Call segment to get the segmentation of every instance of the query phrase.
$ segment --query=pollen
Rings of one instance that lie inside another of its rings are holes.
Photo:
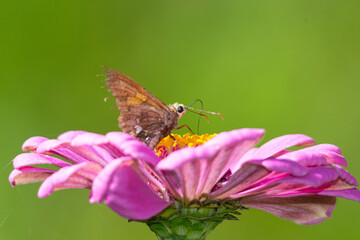
[[[196,134],[192,135],[189,133],[187,133],[183,135],[182,136],[177,134],[171,134],[172,137],[168,136],[162,139],[158,144],[154,151],[158,156],[162,159],[168,156],[171,152],[176,151],[183,148],[190,147],[196,147],[203,144],[218,134],[210,134],[198,135]]]

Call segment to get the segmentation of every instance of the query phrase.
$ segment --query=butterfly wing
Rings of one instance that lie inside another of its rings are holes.
[[[109,88],[109,90],[116,99],[116,105],[121,113],[118,119],[119,121],[119,127],[125,132],[137,137],[140,140],[147,144],[150,148],[154,148],[162,138],[170,134],[173,129],[177,127],[177,123],[178,117],[177,113],[173,111],[166,105],[137,83],[130,78],[115,70],[106,68],[107,76],[106,83]]]

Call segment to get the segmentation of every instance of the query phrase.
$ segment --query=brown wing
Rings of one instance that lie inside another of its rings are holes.
[[[115,70],[105,68],[105,71],[108,73],[106,83],[109,88],[109,90],[116,99],[116,105],[121,113],[119,117],[119,127],[125,132],[137,137],[142,141],[146,143],[149,147],[154,148],[161,139],[171,133],[171,130],[177,127],[178,116],[176,112],[171,111],[170,108],[133,80],[121,73]]]

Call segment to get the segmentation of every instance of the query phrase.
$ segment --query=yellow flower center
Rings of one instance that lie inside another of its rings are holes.
[[[154,150],[157,155],[162,159],[168,156],[171,152],[187,147],[195,147],[203,144],[218,134],[210,134],[198,135],[196,134],[192,135],[189,133],[187,133],[182,136],[177,134],[172,134],[171,136],[173,137],[168,136],[162,139],[158,144]]]

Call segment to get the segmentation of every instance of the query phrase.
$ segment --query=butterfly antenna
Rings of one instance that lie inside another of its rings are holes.
[[[196,109],[189,107],[188,108],[190,109],[201,112],[208,113],[213,115],[217,115],[220,116],[224,121],[224,118],[222,114],[220,113],[213,112],[207,111],[201,109],[200,111],[200,109]]]
[[[199,99],[195,99],[189,106],[185,107],[185,110],[193,105],[197,102],[200,102],[202,107],[201,106],[201,110],[203,107],[203,102]]]
[[[200,126],[200,120],[201,116],[205,116],[206,117],[208,122],[209,122],[209,121],[208,117],[204,114],[201,114],[190,110],[188,111],[195,113],[199,115],[197,129],[197,133],[199,136]],[[200,102],[201,106],[201,111],[203,108],[203,102],[199,99],[195,99],[189,106],[185,107],[185,110],[189,110],[188,109],[189,108],[193,105],[198,102]]]
[[[209,124],[209,120],[207,115],[196,112],[189,109],[186,110],[199,115],[199,119],[201,116],[206,117],[206,118]]]

